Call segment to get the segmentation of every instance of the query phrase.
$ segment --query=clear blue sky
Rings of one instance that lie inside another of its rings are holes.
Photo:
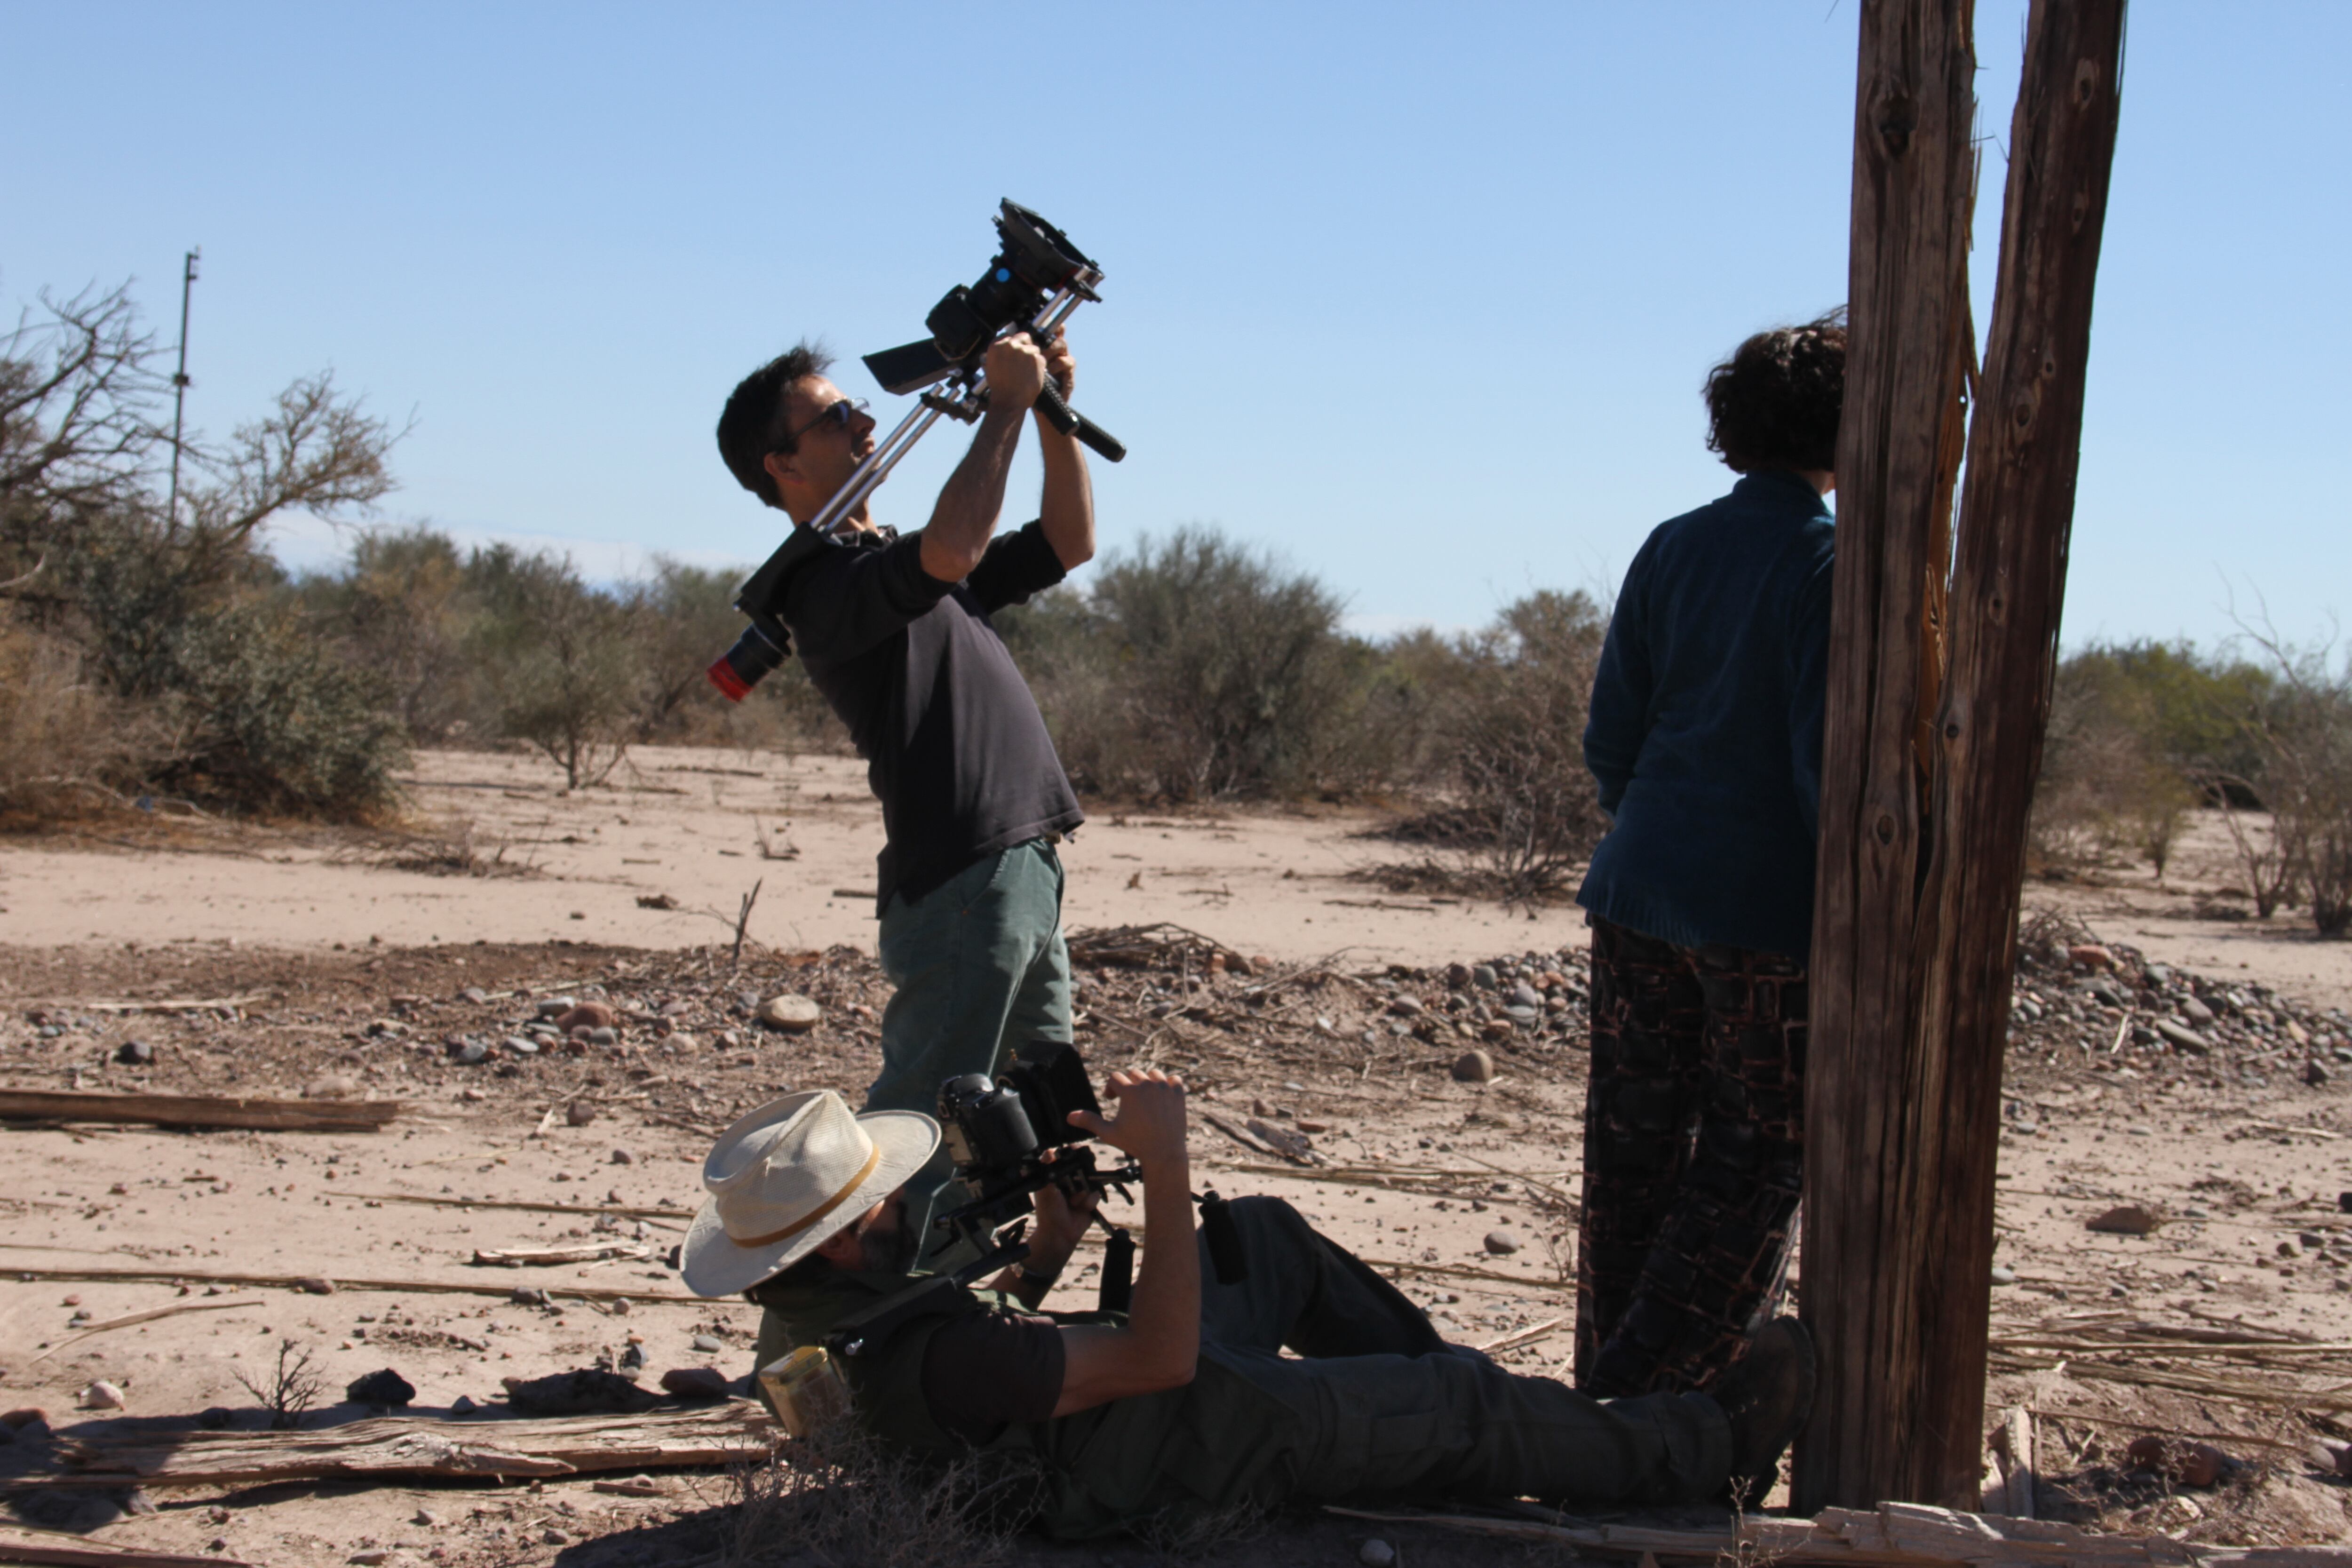
[[[714,6],[0,4],[14,136],[0,177],[0,300],[131,277],[163,338],[173,335],[179,253],[200,242],[191,419],[224,430],[293,375],[327,365],[383,415],[416,417],[385,517],[558,545],[606,576],[658,550],[709,563],[756,561],[777,530],[717,462],[709,430],[728,386],[803,331],[843,350],[851,391],[872,392],[853,356],[912,337],[939,293],[978,274],[999,195],[1036,205],[1105,264],[1108,304],[1080,313],[1081,404],[1133,447],[1126,465],[1096,467],[1107,543],[1196,521],[1271,546],[1342,591],[1360,626],[1469,626],[1529,586],[1611,586],[1651,525],[1727,488],[1701,444],[1700,376],[1742,334],[1843,299],[1857,0],[1657,5]],[[2352,512],[2336,459],[2352,419],[2352,177],[2340,142],[2352,5],[2211,5],[2143,0],[2134,8],[2119,151],[2099,289],[2066,637],[2223,635],[2225,593],[2259,591],[2290,636],[2352,609]],[[1979,7],[1985,204],[1979,221],[1978,318],[1986,321],[2023,5]],[[919,523],[964,437],[934,434],[882,494],[880,516]],[[332,542],[298,527],[280,541],[289,560],[323,561]]]

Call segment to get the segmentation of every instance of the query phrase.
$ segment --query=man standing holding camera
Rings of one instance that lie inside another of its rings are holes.
[[[1084,818],[1033,698],[988,616],[1056,584],[1095,553],[1091,481],[1077,442],[1037,417],[1045,485],[1037,520],[1003,538],[995,531],[1020,431],[1050,377],[1067,397],[1076,364],[1059,331],[1044,346],[1019,333],[998,340],[986,350],[987,404],[969,451],[945,484],[926,527],[904,536],[875,523],[863,503],[782,582],[777,606],[812,679],[847,727],[883,808],[887,842],[878,858],[879,960],[896,990],[882,1020],[882,1071],[867,1093],[867,1109],[929,1111],[945,1078],[995,1071],[1006,1040],[1071,1040],[1070,971],[1059,921],[1064,877],[1055,846]],[[826,377],[830,358],[803,342],[744,378],[728,400],[716,433],[722,458],[740,485],[805,529],[874,447],[875,420]],[[914,1234],[921,1235],[949,1164],[935,1157],[910,1184]]]

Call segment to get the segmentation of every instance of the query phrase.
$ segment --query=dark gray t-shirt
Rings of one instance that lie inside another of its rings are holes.
[[[913,902],[982,857],[1040,836],[1074,829],[1084,818],[1033,698],[988,615],[1061,582],[1066,572],[1036,521],[992,542],[981,563],[961,584],[940,583],[919,564],[920,533],[856,532],[824,551],[793,574],[781,613],[810,677],[848,728],[883,808],[887,842],[878,858],[877,915],[897,891]]]

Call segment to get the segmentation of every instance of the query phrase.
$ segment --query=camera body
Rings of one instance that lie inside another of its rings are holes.
[[[1098,1111],[1099,1106],[1076,1047],[1058,1042],[1034,1042],[1020,1048],[1012,1066],[996,1080],[977,1073],[947,1079],[940,1090],[939,1117],[944,1144],[960,1174],[980,1192],[983,1204],[1010,1193],[1035,1191],[1035,1177],[1049,1170],[1058,1178],[1083,1180],[1093,1173],[1092,1151],[1081,1149],[1046,1158],[1047,1152],[1085,1142],[1089,1135],[1067,1121],[1070,1110]]]
[[[1086,299],[1095,299],[1092,284],[1100,278],[1100,269],[1059,230],[1033,211],[1006,199],[994,221],[1000,238],[998,252],[976,282],[950,289],[925,319],[931,338],[863,356],[864,363],[886,392],[896,395],[916,391],[976,364],[991,342],[1009,327],[1035,321],[1054,296],[1067,288]]]

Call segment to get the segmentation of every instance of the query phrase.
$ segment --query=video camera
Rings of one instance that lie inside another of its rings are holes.
[[[1142,1181],[1142,1170],[1131,1163],[1103,1168],[1086,1131],[1067,1121],[1073,1110],[1098,1113],[1099,1105],[1076,1047],[1062,1042],[1042,1041],[1020,1047],[1011,1066],[996,1079],[974,1073],[947,1079],[940,1090],[939,1112],[942,1139],[960,1176],[980,1194],[973,1201],[934,1218],[933,1225],[964,1237],[982,1257],[966,1270],[973,1279],[1028,1254],[1019,1230],[1000,1240],[999,1232],[1032,1213],[1032,1195],[1051,1184],[1069,1193],[1118,1191],[1125,1198],[1129,1184]],[[1214,1270],[1220,1282],[1235,1283],[1246,1276],[1243,1256],[1227,1204],[1213,1191],[1197,1198]],[[1097,1297],[1101,1310],[1126,1310],[1131,1292],[1134,1239],[1098,1213],[1095,1218],[1106,1233],[1106,1255]]]
[[[794,532],[745,583],[734,604],[751,622],[731,648],[708,669],[708,677],[730,701],[739,701],[791,654],[789,634],[780,616],[784,581],[887,477],[894,467],[941,416],[973,422],[986,407],[984,361],[988,346],[1001,337],[1025,331],[1044,344],[1081,302],[1098,301],[1102,271],[1061,232],[1032,210],[1006,199],[1000,203],[998,251],[975,284],[951,288],[926,317],[929,338],[863,356],[865,363],[885,391],[895,395],[924,389],[918,406],[860,463],[817,516]],[[1067,405],[1061,390],[1049,382],[1036,401],[1050,424],[1116,463],[1127,454],[1123,444]]]
[[[1033,1194],[1052,1184],[1068,1192],[1125,1190],[1143,1173],[1132,1163],[1104,1170],[1087,1143],[1089,1135],[1066,1121],[1071,1110],[1098,1110],[1098,1103],[1075,1046],[1049,1041],[1024,1045],[1001,1078],[964,1074],[941,1085],[939,1105],[943,1141],[961,1176],[981,1195],[931,1222],[968,1241],[980,1256],[951,1273],[923,1276],[905,1289],[841,1321],[824,1341],[829,1356],[855,1359],[874,1353],[908,1322],[950,1307],[964,1287],[1029,1255],[1024,1234]],[[1233,1285],[1247,1277],[1237,1229],[1225,1201],[1213,1191],[1192,1195],[1202,1211],[1202,1231],[1218,1282]],[[1097,1308],[1124,1312],[1131,1303],[1134,1238],[1097,1213],[1107,1237]],[[779,1398],[780,1412],[791,1402],[791,1366],[781,1363],[760,1373]]]

